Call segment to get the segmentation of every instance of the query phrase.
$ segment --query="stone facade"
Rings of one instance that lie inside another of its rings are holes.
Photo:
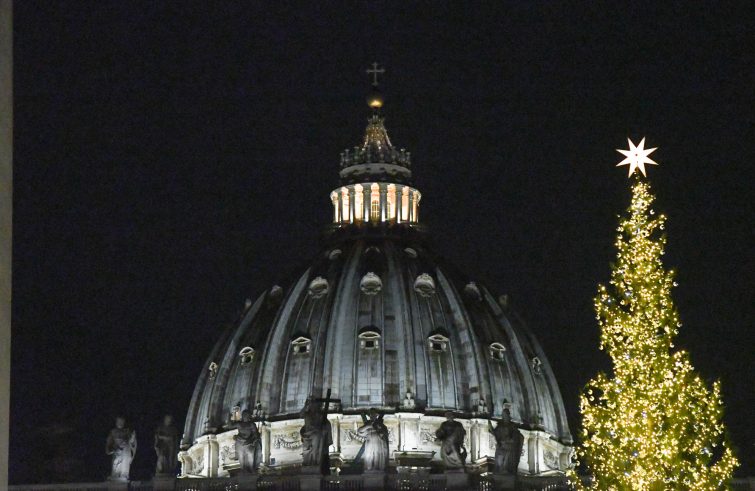
[[[425,468],[442,473],[442,464],[438,454],[439,445],[435,438],[435,432],[446,418],[440,416],[400,412],[385,415],[384,421],[389,431],[389,444],[390,466],[395,468],[401,465],[402,458],[412,458],[425,459]],[[179,459],[182,463],[181,477],[227,477],[235,474],[239,464],[232,444],[236,429],[212,435],[201,436],[191,447],[179,454]],[[264,466],[261,472],[267,474],[287,474],[301,466],[301,441],[298,435],[304,420],[296,418],[288,420],[259,424],[262,437]],[[547,432],[535,430],[520,430],[524,437],[524,446],[518,470],[519,474],[527,476],[545,476],[562,475],[571,463],[572,448],[554,439]],[[335,413],[327,416],[331,423],[334,443],[330,448],[331,469],[334,474],[355,465],[354,460],[362,446],[362,440],[356,432],[363,423],[360,415]],[[477,474],[490,472],[495,455],[495,442],[488,430],[488,420],[477,418],[465,419],[459,418],[466,431],[465,446],[468,452],[466,471]]]

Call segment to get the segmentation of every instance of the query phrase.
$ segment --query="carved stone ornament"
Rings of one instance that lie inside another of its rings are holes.
[[[361,291],[367,295],[375,295],[381,291],[382,287],[382,282],[379,276],[372,272],[368,272],[368,273],[364,275],[360,282],[360,287]]]
[[[302,442],[299,434],[297,431],[293,431],[285,434],[276,434],[273,439],[273,447],[277,449],[282,448],[292,450],[298,449],[302,447]]]
[[[408,247],[404,249],[404,251],[408,256],[412,258],[416,258],[418,255],[417,251],[414,249],[410,247]]]
[[[209,372],[209,376],[210,380],[214,380],[217,375],[218,370],[218,366],[216,362],[211,362],[208,368]]]
[[[329,252],[328,257],[331,260],[335,260],[339,258],[342,254],[342,253],[341,249],[333,249],[333,250]]]
[[[318,299],[323,297],[328,294],[329,288],[328,281],[322,277],[318,276],[311,281],[309,286],[308,293],[311,298]]]
[[[232,461],[237,461],[237,458],[235,446],[230,445],[226,445],[222,447],[220,453],[220,457],[223,462],[227,464]]]
[[[433,279],[428,273],[423,273],[417,277],[414,283],[414,290],[421,296],[426,298],[431,296],[435,294],[435,284]]]

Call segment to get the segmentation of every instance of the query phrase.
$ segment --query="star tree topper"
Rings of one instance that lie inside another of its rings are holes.
[[[636,147],[633,142],[628,137],[629,150],[623,150],[617,149],[617,151],[623,154],[626,158],[616,166],[629,165],[629,172],[628,174],[630,177],[637,168],[644,176],[646,175],[644,164],[646,163],[654,165],[658,165],[658,163],[649,158],[647,156],[658,148],[644,149],[645,140],[644,136],[638,145]]]

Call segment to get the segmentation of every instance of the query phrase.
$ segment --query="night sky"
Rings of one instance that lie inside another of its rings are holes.
[[[152,431],[166,411],[182,424],[195,381],[214,343],[249,298],[290,277],[317,252],[319,234],[332,216],[328,193],[338,185],[339,152],[360,142],[366,122],[367,67],[376,60],[385,66],[386,124],[394,144],[412,151],[415,186],[423,192],[420,220],[430,227],[436,251],[499,293],[506,293],[541,341],[558,378],[576,435],[578,392],[591,376],[610,365],[598,348],[598,330],[591,304],[598,283],[608,281],[617,216],[629,205],[629,181],[617,150],[645,136],[661,166],[648,168],[659,210],[669,215],[666,266],[679,270],[674,297],[684,323],[676,345],[688,350],[696,368],[706,380],[722,379],[728,429],[744,465],[739,475],[754,475],[753,321],[753,91],[752,8],[745,3],[607,4],[576,8],[559,2],[507,4],[497,9],[449,8],[436,1],[415,8],[383,3],[354,3],[358,8],[269,8],[269,2],[237,3],[211,9],[212,2],[51,2],[15,1],[15,110],[11,480],[102,479],[110,469],[103,445],[116,413],[124,413],[136,427],[140,445],[131,477],[147,477],[153,469]]]

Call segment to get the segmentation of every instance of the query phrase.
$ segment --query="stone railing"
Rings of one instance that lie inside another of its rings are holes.
[[[429,491],[450,489],[477,491],[513,490],[530,491],[566,491],[571,489],[562,477],[519,477],[516,481],[500,482],[490,476],[469,475],[470,479],[468,485],[461,488],[452,486],[446,474],[429,474],[404,477],[389,473],[378,487],[371,486],[367,475],[318,476],[313,480],[308,480],[298,475],[275,475],[251,476],[244,478],[165,479],[158,481],[134,481],[127,483],[106,482],[82,483],[11,485],[8,491],[243,491],[247,490],[300,491],[316,490],[323,491],[368,491],[374,489],[384,489],[390,491]],[[734,479],[730,484],[733,491],[755,491],[755,477]]]

